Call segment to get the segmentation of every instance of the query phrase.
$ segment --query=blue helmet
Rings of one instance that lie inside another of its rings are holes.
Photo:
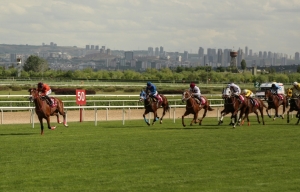
[[[151,81],[147,82],[147,86],[151,86],[151,82],[149,82]]]

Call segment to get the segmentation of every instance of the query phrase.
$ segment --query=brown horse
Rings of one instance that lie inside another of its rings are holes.
[[[157,103],[157,102],[154,98],[149,95],[149,93],[146,93],[142,90],[140,94],[140,101],[144,101],[144,103],[145,111],[143,115],[145,123],[146,122],[149,126],[150,124],[148,120],[147,120],[145,116],[150,112],[153,112],[154,116],[154,118],[152,124],[153,125],[159,118],[157,115],[157,111],[159,107],[162,107],[163,109],[162,117],[160,119],[160,124],[162,124],[163,116],[164,118],[165,113],[169,111],[170,108],[168,102],[167,98],[162,94],[158,95],[162,98],[162,102]]]
[[[212,111],[214,110],[210,107],[209,102],[205,96],[201,96],[201,104],[199,105],[195,99],[192,94],[193,93],[188,90],[187,90],[183,92],[182,98],[182,102],[186,101],[186,110],[183,116],[182,117],[182,124],[184,127],[186,126],[184,122],[184,117],[190,114],[192,114],[194,115],[193,119],[190,124],[191,125],[198,122],[198,119],[197,121],[199,111],[203,108],[204,109],[204,113],[201,119],[199,119],[199,125],[203,124],[202,123],[202,121],[206,115],[207,111]]]
[[[54,116],[54,114],[57,118],[57,122],[60,123],[59,117],[58,113],[63,116],[63,122],[64,126],[68,127],[66,120],[66,114],[64,111],[64,105],[62,101],[60,99],[52,97],[51,98],[53,101],[55,106],[52,109],[46,101],[46,99],[42,96],[41,96],[36,88],[32,88],[30,89],[29,90],[30,95],[29,99],[34,102],[35,106],[35,111],[38,117],[40,123],[41,129],[41,134],[42,136],[44,132],[43,119],[43,118],[46,119],[48,127],[48,129],[54,130],[56,127],[57,126],[51,127],[50,124],[50,116]]]
[[[289,117],[289,113],[295,110],[296,112],[297,110],[296,118],[298,118],[298,122],[297,120],[296,125],[298,125],[300,120],[300,100],[299,96],[297,96],[293,94],[290,99],[290,106],[288,111],[287,112],[287,123],[291,122],[290,121]]]
[[[265,92],[265,100],[266,100],[268,104],[268,108],[266,110],[267,114],[271,119],[271,116],[268,111],[270,109],[275,109],[275,114],[273,120],[277,119],[275,118],[278,117],[282,117],[283,120],[284,118],[285,108],[286,108],[288,103],[286,98],[283,94],[282,97],[284,98],[280,99],[278,95],[272,93],[270,89],[267,89]],[[282,115],[279,116],[278,113],[278,109],[281,105],[283,106],[283,110]]]
[[[263,113],[263,109],[264,107],[267,108],[267,107],[263,102],[262,100],[255,98],[251,99],[244,96],[244,101],[242,101],[238,98],[234,96],[232,96],[232,99],[233,105],[235,109],[234,115],[237,115],[237,113],[240,109],[240,112],[238,120],[234,125],[233,128],[235,128],[237,124],[239,124],[240,121],[242,125],[244,123],[244,119],[247,118],[248,126],[250,126],[249,115],[251,113],[255,113],[257,118],[258,123],[260,123],[260,122],[259,116],[257,110],[259,110],[262,119],[263,125],[265,125]]]
[[[223,119],[226,114],[231,113],[231,121],[229,125],[234,125],[234,124],[237,120],[237,115],[233,115],[235,111],[231,98],[230,99],[231,92],[230,88],[225,88],[222,93],[222,97],[224,100],[224,109],[219,113],[221,113],[221,117],[218,123],[218,125],[222,124],[223,123]]]

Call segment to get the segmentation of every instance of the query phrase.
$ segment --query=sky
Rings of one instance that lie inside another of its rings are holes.
[[[113,50],[146,50],[150,47],[158,47],[163,46],[165,51],[170,52],[176,51],[181,52],[197,53],[199,47],[203,47],[206,53],[207,48],[224,49],[245,49],[246,46],[254,52],[263,51],[269,51],[277,53],[282,53],[294,56],[296,52],[300,52],[300,0],[254,0],[250,1],[240,0],[46,0],[0,0],[0,44],[22,44],[37,45],[55,43],[59,46],[75,46],[84,48],[86,44],[104,46]]]

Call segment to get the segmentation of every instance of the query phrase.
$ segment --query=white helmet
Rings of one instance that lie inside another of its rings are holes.
[[[242,93],[247,94],[247,90],[245,88]]]
[[[298,82],[294,82],[293,85],[296,86],[298,85]]]

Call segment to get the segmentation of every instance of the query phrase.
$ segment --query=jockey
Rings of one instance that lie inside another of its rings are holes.
[[[277,95],[278,94],[278,90],[281,90],[281,88],[277,83],[273,83],[271,86],[271,91],[272,93]]]
[[[294,97],[298,97],[300,92],[300,86],[298,82],[294,82],[293,85],[293,87],[289,89],[293,90],[292,91],[292,96]]]
[[[147,81],[147,86],[145,91],[147,94],[149,90],[150,92],[149,96],[150,95],[152,97],[156,98],[157,101],[162,102],[162,98],[159,96],[157,91],[156,86],[149,81],[148,83]]]
[[[241,94],[241,90],[239,86],[233,83],[229,83],[227,87],[229,87],[232,92],[232,94],[236,97],[240,98],[241,101],[244,101],[244,98],[239,94]]]
[[[45,84],[46,83],[39,82],[37,86],[37,90],[42,93],[40,94],[43,96],[48,100],[50,107],[54,107],[53,104],[53,103],[49,96],[47,95],[50,95],[52,91],[49,85]]]
[[[189,91],[191,91],[194,98],[196,98],[197,103],[200,104],[201,104],[201,98],[200,100],[201,93],[199,87],[195,85],[196,84],[192,82],[191,84],[190,82],[190,86]]]
[[[252,104],[255,104],[254,99],[253,101],[253,97],[254,95],[252,91],[248,89],[244,89],[242,93],[243,93],[243,95],[251,100]]]

